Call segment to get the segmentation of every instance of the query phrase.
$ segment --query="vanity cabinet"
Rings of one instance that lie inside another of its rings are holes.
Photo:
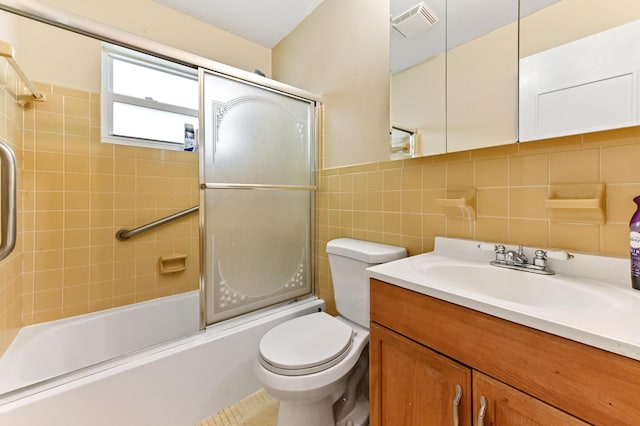
[[[371,366],[370,371],[371,425],[530,425],[640,425],[640,406],[636,403],[640,390],[640,362],[418,293],[371,279]],[[478,418],[482,397],[486,398],[486,410],[482,421]],[[455,409],[456,385],[463,391],[458,405]],[[454,421],[457,412],[458,424]]]
[[[471,425],[471,398],[469,390],[471,389],[471,369],[456,362],[383,327],[372,323],[370,336],[371,364],[371,425],[423,425],[427,423],[435,425],[453,425],[454,412],[459,416],[459,425]],[[460,397],[455,397],[458,388]]]
[[[583,425],[587,424],[557,409],[490,377],[463,365],[384,327],[372,324],[370,337],[372,366],[371,371],[371,425],[458,425],[462,426],[475,424],[494,425]]]

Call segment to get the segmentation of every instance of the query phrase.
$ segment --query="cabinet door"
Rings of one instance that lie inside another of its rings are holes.
[[[371,426],[452,425],[471,425],[471,370],[429,349],[378,325],[372,323],[370,336],[371,354]],[[457,387],[462,393],[455,405]]]
[[[475,417],[473,425],[480,426],[561,426],[574,426],[587,424],[564,412],[492,378],[473,370],[473,401]],[[480,414],[482,407],[481,398],[485,397],[485,407],[483,419]]]

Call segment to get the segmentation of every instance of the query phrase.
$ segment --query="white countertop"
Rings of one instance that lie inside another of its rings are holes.
[[[489,296],[449,285],[429,273],[429,267],[435,265],[447,267],[450,276],[455,276],[456,267],[469,266],[476,268],[494,268],[506,271],[514,278],[513,286],[528,286],[526,275],[534,275],[529,272],[507,270],[488,265],[496,257],[493,252],[479,250],[477,241],[461,240],[437,237],[434,252],[410,257],[368,268],[370,277],[410,290],[572,340],[635,359],[640,361],[640,291],[631,288],[629,259],[574,254],[574,258],[567,261],[549,260],[549,267],[557,273],[549,277],[548,303],[523,304]],[[569,290],[576,288],[575,300],[564,290],[562,297],[553,294],[553,284],[570,281]],[[525,248],[525,253],[532,259],[534,248]]]

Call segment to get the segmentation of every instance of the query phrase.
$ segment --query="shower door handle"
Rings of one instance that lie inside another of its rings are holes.
[[[0,246],[0,260],[4,259],[13,251],[16,241],[16,219],[17,215],[16,196],[16,159],[13,150],[4,142],[0,139],[0,235],[1,239]]]

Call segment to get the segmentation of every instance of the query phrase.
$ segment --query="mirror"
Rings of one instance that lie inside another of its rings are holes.
[[[432,0],[420,3],[413,0],[390,0],[391,21],[390,38],[391,94],[391,122],[406,128],[416,129],[414,156],[432,155],[517,142],[518,50],[518,0],[502,0],[490,2],[475,2],[471,0]],[[435,16],[430,25],[424,23],[424,16]]]
[[[391,121],[397,129],[415,129],[414,137],[415,143],[413,153],[409,155],[415,157],[446,153],[446,53],[446,0],[429,0],[428,4],[410,0],[390,0],[390,10],[392,23],[390,29],[390,64],[391,88],[390,101]],[[392,147],[391,159],[406,158],[398,156]]]
[[[518,73],[518,0],[495,0],[488,2],[479,2],[471,0],[447,0],[447,152],[453,152],[507,144],[516,142],[518,137],[517,125]]]
[[[390,141],[391,147],[391,160],[410,158],[415,157],[415,152],[416,130],[403,128],[402,126],[396,124],[391,127]]]
[[[638,74],[640,66],[640,1],[630,0],[612,3],[601,0],[545,0],[521,0],[520,35],[520,141],[528,141],[630,126],[640,124]]]

